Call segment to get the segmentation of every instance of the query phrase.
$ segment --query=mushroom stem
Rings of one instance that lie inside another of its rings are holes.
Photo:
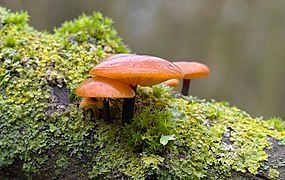
[[[111,122],[110,110],[109,105],[109,99],[107,98],[103,98],[103,120],[106,122]]]
[[[188,94],[189,89],[190,85],[190,83],[191,79],[183,79],[183,83],[181,93],[182,95],[187,96]]]
[[[92,111],[96,119],[100,118],[99,117],[99,111],[96,105],[93,105],[92,107]]]
[[[136,95],[132,98],[125,98],[123,103],[122,118],[122,123],[123,125],[131,123],[132,120],[134,116],[135,108],[135,103]],[[137,86],[132,86],[133,91],[136,93]]]

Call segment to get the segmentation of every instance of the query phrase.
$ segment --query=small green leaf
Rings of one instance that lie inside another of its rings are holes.
[[[53,124],[48,125],[50,126],[50,132],[53,132],[56,131],[58,128]]]
[[[165,145],[171,140],[175,140],[175,135],[171,134],[173,135],[162,135],[160,139],[160,143],[163,145]]]

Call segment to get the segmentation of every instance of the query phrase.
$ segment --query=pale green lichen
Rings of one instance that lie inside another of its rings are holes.
[[[112,26],[112,21],[97,13],[90,16],[82,15],[78,19],[65,23],[52,34],[37,31],[27,25],[28,15],[25,13],[11,13],[6,9],[0,8],[0,153],[0,170],[4,171],[6,167],[11,167],[19,160],[24,163],[22,169],[29,176],[44,174],[56,178],[65,177],[84,179],[90,178],[101,179],[204,179],[216,177],[223,178],[229,177],[231,170],[256,174],[261,170],[260,165],[269,158],[264,149],[272,147],[266,137],[272,137],[278,139],[284,138],[285,132],[282,120],[275,118],[268,121],[258,118],[253,118],[245,112],[224,102],[207,101],[192,97],[183,97],[165,86],[161,85],[143,88],[138,88],[136,107],[136,112],[133,123],[124,127],[119,126],[122,106],[122,100],[111,100],[115,124],[107,124],[99,119],[95,121],[88,110],[82,110],[78,109],[79,98],[74,96],[74,90],[79,83],[89,77],[88,71],[104,58],[110,54],[129,52],[118,37]],[[54,87],[69,90],[69,102],[63,102],[54,95]],[[278,174],[275,169],[270,169],[269,174],[273,179]]]
[[[278,170],[271,168],[270,167],[268,174],[269,177],[273,179],[274,179],[278,178],[280,174]]]
[[[117,36],[115,31],[112,27],[111,21],[104,17],[99,13],[94,13],[93,16],[82,16],[70,24],[76,24],[86,18],[81,27],[83,32],[89,28],[97,32],[95,25],[100,29],[106,28],[106,31],[102,31],[100,39],[94,36],[94,33],[84,33],[88,39],[94,38],[97,42],[78,42],[72,38],[76,36],[76,32],[70,32],[67,36],[59,27],[56,34],[50,34],[46,32],[39,32],[28,26],[27,22],[28,18],[27,13],[10,13],[6,8],[0,8],[0,100],[0,119],[1,125],[0,142],[1,146],[0,157],[0,168],[5,167],[20,159],[25,162],[23,168],[27,172],[36,172],[39,166],[43,164],[42,160],[37,159],[46,159],[46,152],[56,147],[64,153],[71,153],[70,149],[74,148],[73,153],[79,155],[78,151],[82,150],[81,146],[84,142],[83,140],[93,126],[93,122],[84,119],[90,119],[89,115],[83,116],[83,112],[73,105],[63,106],[60,112],[57,113],[59,100],[54,100],[52,86],[62,87],[65,86],[70,90],[71,97],[75,87],[88,76],[89,69],[97,64],[99,60],[111,53],[126,53],[128,50]],[[103,49],[107,46],[113,49],[107,52]],[[74,28],[63,25],[62,29]],[[71,140],[73,145],[66,146]],[[70,42],[68,48],[65,42]],[[35,155],[39,158],[30,158]],[[107,44],[112,41],[112,45]],[[88,26],[90,23],[92,27]]]

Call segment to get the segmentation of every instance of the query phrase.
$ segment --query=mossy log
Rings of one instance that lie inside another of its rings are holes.
[[[128,49],[117,35],[112,25],[112,21],[98,13],[89,16],[83,15],[73,21],[66,22],[52,34],[45,32],[39,32],[28,25],[28,16],[25,12],[13,13],[4,8],[0,8],[0,179],[9,179],[13,178],[26,179],[164,179],[285,179],[284,157],[285,151],[285,123],[277,118],[266,120],[259,118],[253,118],[245,112],[224,102],[206,101],[190,96],[184,96],[163,85],[142,88],[138,87],[134,122],[125,126],[121,126],[121,118],[122,100],[111,100],[112,123],[107,123],[99,119],[95,119],[90,109],[79,109],[78,105],[81,99],[75,96],[74,91],[78,84],[89,77],[88,73],[91,68],[111,54],[124,53],[129,53]]]

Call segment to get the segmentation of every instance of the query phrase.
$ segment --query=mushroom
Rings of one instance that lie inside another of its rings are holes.
[[[128,54],[120,53],[122,54],[118,54],[112,55],[103,60],[103,61],[107,61],[112,59],[121,58],[125,56],[132,57],[130,56],[135,56],[135,54]]]
[[[183,72],[184,73],[183,82],[181,93],[182,95],[187,96],[188,94],[190,83],[191,79],[196,78],[205,77],[209,76],[210,72],[209,68],[204,64],[197,62],[186,62],[180,61],[182,62],[174,62],[174,64],[178,66]]]
[[[145,86],[149,86],[153,85],[158,84],[169,79],[176,78],[183,78],[183,72],[177,66],[170,62],[164,59],[152,56],[143,55],[127,54],[119,54],[111,56],[90,70],[90,75],[103,76],[109,78],[119,80],[131,86],[134,91],[136,92],[137,85]],[[134,115],[135,97],[131,98],[124,99],[123,108],[122,123],[130,123]]]
[[[97,109],[103,109],[103,104],[102,100],[89,97],[85,97],[80,103],[79,107],[82,108],[91,108],[94,114],[98,119],[99,117],[99,110]]]
[[[76,92],[77,96],[86,97],[102,98],[103,100],[103,118],[106,122],[110,122],[109,98],[131,98],[135,96],[135,92],[127,85],[119,81],[112,79],[97,76],[97,77],[90,78],[84,81],[77,87]]]
[[[178,79],[170,79],[165,81],[162,83],[168,86],[173,88],[178,89],[180,85],[180,83]]]

